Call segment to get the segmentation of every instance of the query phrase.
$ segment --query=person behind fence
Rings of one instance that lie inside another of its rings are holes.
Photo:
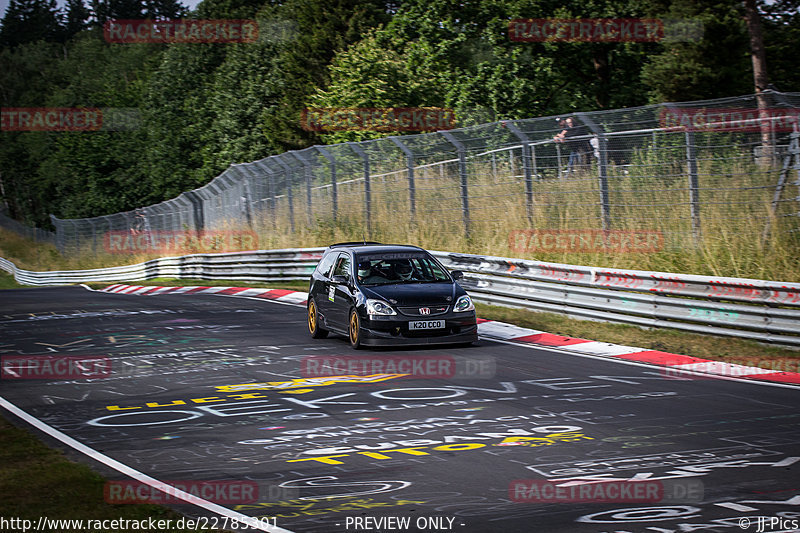
[[[588,131],[585,125],[576,125],[573,117],[568,117],[563,120],[559,120],[559,125],[564,129],[553,138],[555,142],[565,143],[570,150],[569,158],[565,175],[568,176],[571,174],[573,167],[576,163],[582,164],[584,158],[584,154],[592,152],[592,147],[588,138]]]

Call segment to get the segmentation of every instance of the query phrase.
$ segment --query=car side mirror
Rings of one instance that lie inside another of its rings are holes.
[[[343,285],[347,285],[349,281],[347,277],[343,275],[334,275],[332,278],[332,282],[335,284]]]
[[[460,270],[456,270],[451,272],[451,275],[455,281],[463,278],[464,276],[464,272]]]

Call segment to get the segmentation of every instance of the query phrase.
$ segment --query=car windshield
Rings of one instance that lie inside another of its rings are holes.
[[[418,252],[371,254],[358,257],[357,273],[358,281],[363,285],[377,285],[417,283],[449,282],[450,278],[444,269],[434,260],[426,254]]]

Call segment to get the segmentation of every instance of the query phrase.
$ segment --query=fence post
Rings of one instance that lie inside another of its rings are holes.
[[[400,140],[398,137],[389,137],[389,140],[393,142],[406,156],[407,162],[407,171],[409,186],[410,214],[413,223],[416,219],[415,192],[415,181],[414,174],[415,160],[413,152],[404,144]]]
[[[149,242],[154,249],[156,245],[154,233],[152,229],[151,218],[151,214],[150,212],[152,208],[150,205],[146,207],[140,209],[141,216],[143,220],[143,225],[145,234],[149,237]]]
[[[192,205],[192,215],[195,234],[203,231],[205,226],[205,217],[203,201],[195,190],[190,190],[183,193]]]
[[[687,128],[685,134],[689,192],[690,198],[690,208],[692,223],[694,243],[699,245],[701,234],[701,227],[699,197],[699,188],[697,164],[695,148],[695,134],[692,129]]]
[[[335,224],[337,219],[338,205],[337,175],[337,173],[335,157],[326,149],[322,146],[316,145],[312,148],[316,148],[329,162],[331,169],[332,204],[332,213],[333,221]]]
[[[52,214],[48,215],[55,229],[55,244],[58,251],[62,254],[64,253],[64,236],[63,225],[62,221]]]
[[[788,157],[793,157],[794,163],[792,167],[796,172],[796,179],[794,183],[798,191],[798,195],[795,199],[798,205],[798,211],[795,216],[800,217],[800,126],[795,123],[793,132],[791,135],[791,139]]]
[[[366,220],[367,236],[371,238],[371,194],[370,171],[369,155],[360,147],[358,143],[352,142],[347,143],[355,153],[362,157],[363,161],[364,192],[365,204],[365,214]]]
[[[604,131],[599,126],[588,114],[579,112],[575,115],[597,136],[598,142],[598,176],[601,198],[601,220],[603,230],[607,231],[611,229],[610,197],[607,173],[607,138]]]
[[[78,232],[77,224],[77,220],[71,220],[72,225],[72,229],[74,237],[74,246],[73,253],[79,253],[80,249],[80,242]]]
[[[296,151],[292,151],[291,154],[304,166],[304,171],[306,190],[306,202],[307,222],[309,228],[313,226],[312,199],[311,183],[312,179],[312,171],[311,164],[305,157],[300,155],[300,153]]]
[[[256,167],[260,168],[267,176],[267,193],[269,196],[269,202],[268,202],[270,218],[272,222],[272,229],[274,230],[277,226],[278,222],[277,221],[278,215],[275,208],[275,172],[267,163],[267,159],[262,159],[255,162]]]
[[[454,135],[448,131],[438,131],[442,136],[456,148],[458,155],[458,163],[461,186],[462,210],[463,221],[465,230],[465,235],[468,240],[471,236],[468,181],[467,178],[466,153],[464,145],[456,139]]]
[[[238,175],[239,175],[242,180],[242,195],[240,195],[240,200],[242,203],[240,210],[244,215],[247,225],[253,230],[253,223],[251,209],[252,194],[250,184],[252,177],[250,169],[251,164],[232,165],[232,171]]]
[[[275,160],[284,168],[285,181],[287,192],[288,207],[289,209],[290,226],[291,232],[294,234],[295,230],[294,213],[293,204],[292,181],[293,171],[290,165],[283,161],[281,154],[280,156],[275,156]]]
[[[561,147],[561,143],[555,143],[556,153],[557,175],[559,179],[564,179],[564,174],[562,170],[562,160]]]
[[[526,211],[528,220],[532,225],[533,217],[533,190],[532,186],[531,151],[530,140],[527,135],[522,132],[514,123],[509,121],[501,123],[505,126],[522,142],[523,166],[525,187],[526,205]]]
[[[276,226],[276,206],[274,172],[264,160],[255,161],[255,165],[263,171],[267,175],[268,193],[269,202],[268,203],[273,230]]]
[[[789,173],[789,169],[795,157],[798,161],[797,169],[800,177],[800,154],[795,156],[795,153],[800,152],[798,148],[798,138],[800,135],[796,129],[791,135],[791,139],[788,152],[784,158],[783,163],[771,202],[769,216],[766,221],[764,229],[762,233],[762,245],[765,245],[770,235],[772,219],[777,216],[778,205],[786,183]],[[796,185],[800,186],[800,178]],[[800,200],[799,196],[796,200]]]

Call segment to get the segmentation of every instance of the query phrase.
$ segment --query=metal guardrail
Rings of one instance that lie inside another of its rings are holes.
[[[88,270],[38,272],[19,269],[11,262],[0,258],[0,268],[12,274],[17,282],[21,284],[38,286],[94,282],[111,282],[148,280],[161,277],[176,278],[267,282],[274,281],[308,280],[321,255],[324,248],[306,248],[232,253],[198,254],[176,257],[160,258],[132,265]]]
[[[792,346],[800,346],[800,284],[748,279],[687,275],[558,264],[519,259],[441,252],[432,252],[447,268],[466,272],[462,284],[477,302],[563,314],[577,318],[632,324],[645,327],[667,327],[686,331],[735,337]],[[90,282],[133,281],[165,277],[224,280],[255,281],[307,280],[325,248],[302,248],[215,254],[200,254],[157,259],[135,265],[102,269],[53,272],[33,272],[20,269],[7,260],[0,258],[0,268],[12,273],[19,284],[44,285]]]
[[[435,252],[438,259],[450,269],[463,270],[466,274],[462,284],[475,301],[563,314],[576,318],[625,323],[646,327],[668,327],[692,332],[729,336],[800,347],[800,283],[788,283],[749,279],[688,275],[568,265],[506,258]]]

